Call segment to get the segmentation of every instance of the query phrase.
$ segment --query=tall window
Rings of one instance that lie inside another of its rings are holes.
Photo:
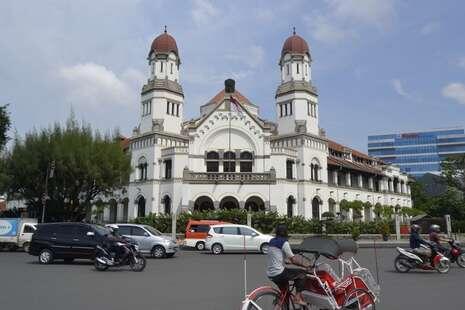
[[[147,174],[148,166],[147,161],[145,157],[141,157],[138,161],[138,166],[137,166],[139,174],[138,177],[139,180],[147,180]]]
[[[240,154],[240,172],[252,172],[253,160],[253,156],[251,152],[245,151]]]
[[[283,105],[281,104],[279,105],[280,109],[280,117],[284,116],[283,115]]]
[[[236,157],[234,152],[233,152],[227,151],[229,152],[225,152],[223,158],[223,171],[226,172],[235,172],[235,161]]]
[[[218,172],[219,170],[219,155],[218,153],[214,151],[211,151],[207,153],[206,158],[207,172]]]
[[[299,69],[299,64],[297,64],[297,73],[298,75],[300,70]]]
[[[152,62],[151,65],[151,74],[154,75],[155,71],[155,62]]]
[[[286,163],[286,178],[289,179],[293,179],[293,163],[294,165],[293,161],[289,160],[287,160]]]
[[[160,72],[163,72],[163,67],[164,63],[162,62],[160,62]]]
[[[170,67],[170,73],[173,74],[173,65],[171,62]]]
[[[171,179],[172,177],[172,160],[170,159],[171,160],[166,160],[164,161],[165,165],[165,179]]]
[[[166,113],[169,114],[170,112],[170,103],[168,100],[166,107]]]
[[[176,116],[179,116],[179,104],[177,104],[176,107]]]
[[[291,74],[290,73],[290,69],[289,64],[286,65],[287,75]]]
[[[171,110],[171,115],[175,115],[175,103],[172,103]]]
[[[288,105],[286,104],[284,104],[285,110],[285,116],[289,115],[288,114]]]
[[[293,113],[293,104],[291,101],[289,104],[289,111],[290,111],[289,115],[292,115]]]

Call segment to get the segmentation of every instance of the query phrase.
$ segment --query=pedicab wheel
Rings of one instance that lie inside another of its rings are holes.
[[[145,257],[140,254],[137,254],[135,257],[135,261],[132,261],[130,267],[131,265],[131,269],[136,272],[140,272],[144,270],[146,266],[146,261]]]
[[[104,271],[108,269],[109,267],[108,265],[98,262],[100,261],[96,258],[95,257],[94,263],[95,269],[98,271]]]
[[[343,305],[344,305],[342,309],[363,310],[375,310],[375,301],[372,294],[366,289],[359,288],[353,290],[347,295]]]
[[[463,253],[457,257],[456,262],[459,267],[464,268],[465,268],[465,253]]]
[[[269,244],[267,243],[263,243],[260,247],[260,252],[263,254],[267,254],[269,249]]]
[[[280,296],[279,292],[271,287],[267,287],[259,290],[258,292],[254,293],[248,297],[247,302],[243,306],[241,310],[256,310],[261,309],[266,310],[264,309],[277,310],[290,310],[288,304],[280,306],[279,305]]]
[[[439,262],[439,263],[436,268],[437,271],[442,274],[448,273],[450,269],[450,262],[448,259],[447,261],[443,261]]]
[[[399,256],[395,258],[394,265],[397,272],[402,273],[406,273],[410,271],[410,269],[408,259],[407,259],[404,257]]]

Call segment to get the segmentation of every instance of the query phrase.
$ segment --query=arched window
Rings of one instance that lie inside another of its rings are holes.
[[[140,157],[138,161],[138,167],[137,165],[138,175],[138,179],[141,180],[146,180],[147,178],[147,174],[148,166],[147,161],[145,157]]]
[[[235,172],[236,170],[236,166],[235,162],[236,156],[234,152],[228,151],[224,153],[223,158],[223,171],[226,172]]]
[[[289,196],[287,199],[287,215],[288,217],[292,217],[293,215],[293,207],[295,203],[296,202],[294,197],[293,196]]]
[[[206,154],[206,164],[207,172],[218,172],[219,170],[219,155],[218,153],[214,151],[211,151]]]
[[[311,169],[311,180],[318,181],[319,181],[319,174],[320,164],[317,158],[313,158],[310,165]]]
[[[167,214],[171,214],[171,198],[167,195],[165,195],[163,199],[164,209],[164,213]]]
[[[247,151],[243,151],[240,155],[240,172],[252,172],[253,160],[253,156],[251,152]]]

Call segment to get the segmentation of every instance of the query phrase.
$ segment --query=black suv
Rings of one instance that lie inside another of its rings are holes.
[[[63,259],[67,262],[71,262],[75,259],[94,259],[96,245],[101,243],[105,237],[110,231],[104,227],[97,225],[82,223],[49,223],[38,225],[38,228],[32,237],[29,252],[30,255],[38,256],[40,264],[48,264],[52,263],[54,259]]]

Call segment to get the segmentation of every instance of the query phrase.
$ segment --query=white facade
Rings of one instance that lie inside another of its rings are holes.
[[[280,58],[281,82],[276,93],[276,123],[260,119],[258,108],[237,91],[226,89],[200,108],[200,117],[183,123],[184,97],[179,80],[181,73],[178,53],[158,53],[156,49],[148,58],[149,74],[147,84],[142,88],[140,122],[135,129],[130,143],[131,163],[134,170],[130,177],[128,211],[129,219],[153,213],[182,212],[199,209],[238,208],[275,211],[281,214],[300,215],[309,218],[321,217],[322,213],[328,211],[339,213],[338,205],[344,199],[404,207],[412,207],[407,176],[394,167],[380,165],[375,161],[359,171],[349,165],[353,161],[351,148],[342,153],[340,170],[333,170],[331,143],[320,131],[318,124],[318,95],[311,79],[311,59],[309,53],[303,54],[286,51]],[[366,219],[372,218],[372,211],[368,210],[363,214]],[[344,171],[343,176],[333,171]]]

